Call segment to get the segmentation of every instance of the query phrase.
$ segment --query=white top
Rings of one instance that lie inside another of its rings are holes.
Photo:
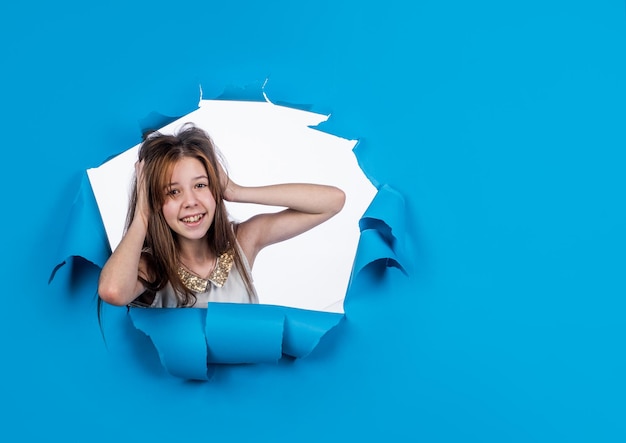
[[[191,274],[184,270],[179,270],[185,275],[180,275],[185,283],[186,278],[191,278],[193,283],[200,282],[207,285],[204,289],[197,291],[190,287],[197,299],[195,303],[188,307],[207,308],[209,302],[244,303],[258,303],[258,298],[254,286],[249,294],[244,280],[233,259],[233,252],[231,251],[219,256],[215,269],[209,278],[205,280]],[[177,307],[177,299],[172,284],[168,282],[165,287],[157,292],[152,303],[149,307],[153,308],[170,307]],[[246,271],[252,280],[251,271],[248,261],[237,243],[236,245]]]

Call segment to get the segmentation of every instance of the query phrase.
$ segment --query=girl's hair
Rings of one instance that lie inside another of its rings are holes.
[[[151,298],[169,282],[178,296],[178,306],[189,306],[195,303],[196,297],[183,283],[177,272],[179,264],[179,254],[176,235],[170,228],[163,215],[162,208],[167,196],[165,191],[170,181],[175,163],[186,157],[198,159],[206,169],[210,190],[216,203],[214,220],[206,236],[209,248],[218,256],[232,248],[235,263],[243,278],[248,291],[252,292],[251,278],[244,265],[240,250],[236,246],[236,227],[231,224],[224,202],[219,173],[220,164],[216,149],[209,135],[203,130],[187,122],[176,134],[169,135],[154,131],[145,135],[139,151],[139,161],[144,161],[143,172],[146,188],[146,194],[150,212],[148,227],[142,254],[147,263],[147,276],[140,278],[147,289],[144,295]],[[134,178],[126,225],[127,230],[133,220],[137,201],[137,177]]]

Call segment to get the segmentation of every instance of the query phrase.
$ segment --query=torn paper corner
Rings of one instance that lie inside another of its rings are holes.
[[[406,207],[404,197],[397,191],[385,183],[379,190],[364,215],[359,222],[359,226],[362,231],[368,229],[377,229],[390,244],[402,243],[406,236]]]
[[[389,185],[383,185],[379,190],[359,222],[361,233],[350,279],[351,283],[365,269],[376,264],[386,267],[396,267],[408,276],[406,263],[408,259],[405,254],[404,245],[407,240],[406,235],[406,209],[404,197]]]
[[[49,283],[52,282],[58,270],[68,262],[70,258],[79,257],[102,269],[111,252],[106,234],[94,196],[86,174],[82,179],[71,208],[64,234],[63,233],[57,255],[58,259],[49,278]]]

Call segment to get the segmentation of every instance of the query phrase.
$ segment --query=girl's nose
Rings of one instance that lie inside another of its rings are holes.
[[[188,193],[185,200],[184,205],[186,208],[190,207],[197,206],[198,203],[197,200],[193,194],[194,193]]]

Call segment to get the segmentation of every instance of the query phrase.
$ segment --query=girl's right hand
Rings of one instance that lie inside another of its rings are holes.
[[[147,196],[146,186],[144,174],[144,160],[135,162],[135,170],[137,181],[137,197],[135,211],[135,219],[139,216],[147,227],[148,223],[150,212]]]
[[[144,161],[135,163],[136,183],[134,217],[123,236],[120,242],[114,250],[102,269],[98,285],[98,293],[101,299],[111,304],[119,306],[127,305],[138,297],[146,289],[142,280],[146,275],[147,266],[142,254],[147,231],[150,212],[148,202],[144,172]]]

